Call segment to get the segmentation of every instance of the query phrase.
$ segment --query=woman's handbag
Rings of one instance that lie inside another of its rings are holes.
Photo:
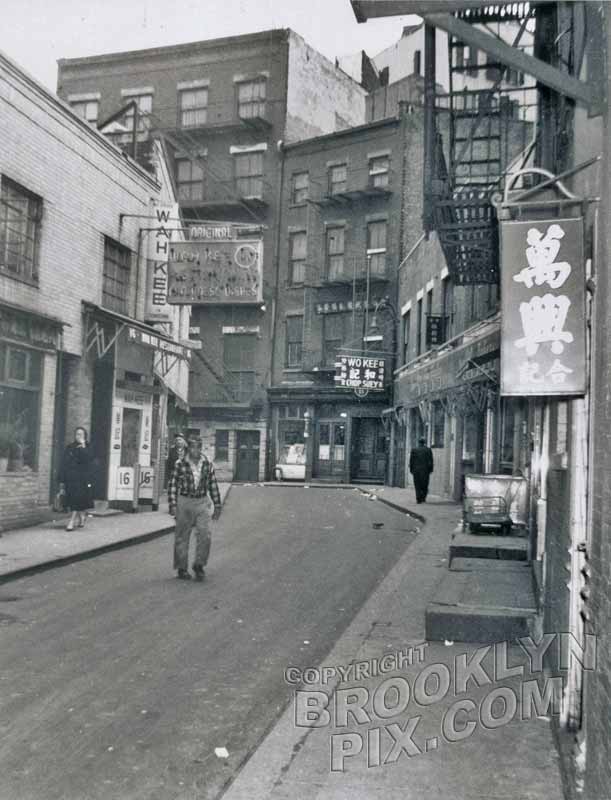
[[[55,495],[52,507],[54,512],[61,513],[65,511],[65,490],[62,488],[60,488]]]

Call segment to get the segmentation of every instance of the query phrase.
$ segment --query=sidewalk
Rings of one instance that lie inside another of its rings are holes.
[[[432,496],[425,505],[416,505],[413,490],[376,487],[374,496],[424,515],[427,523],[321,664],[299,664],[300,669],[345,666],[357,662],[368,662],[370,672],[385,654],[424,652],[424,659],[380,675],[341,683],[335,676],[327,683],[292,685],[290,705],[224,794],[224,800],[468,800],[563,800],[560,772],[549,717],[539,716],[537,708],[526,720],[521,695],[525,682],[541,676],[531,675],[526,667],[521,677],[504,678],[492,650],[449,641],[424,643],[425,609],[447,571],[448,544],[461,516],[460,506]],[[325,727],[296,727],[295,689],[327,693],[330,714]],[[410,692],[408,708],[400,714],[393,712],[399,696],[394,687],[380,700],[380,687],[384,680],[399,677],[407,681]],[[462,654],[466,660],[481,659],[480,685],[472,677],[464,688],[457,683]],[[340,693],[347,702],[362,706],[367,716],[359,721],[349,712],[346,723],[333,714]],[[510,642],[506,662],[512,666],[526,662],[522,652]],[[420,683],[419,703],[414,696],[416,680],[426,667],[431,671],[427,681]],[[514,696],[518,709],[499,724],[500,718]],[[445,674],[450,677],[447,692],[440,691],[436,676]],[[450,714],[458,700],[466,704],[454,719]],[[345,771],[331,771],[333,746],[337,766]],[[450,742],[452,729],[464,740]],[[500,690],[505,696],[489,702]],[[427,699],[439,690],[438,698]],[[455,721],[447,728],[448,719]]]
[[[162,502],[158,511],[146,511],[135,513],[121,513],[108,516],[89,516],[85,528],[67,532],[65,528],[69,515],[57,514],[55,520],[30,527],[5,531],[0,538],[0,584],[30,574],[99,555],[114,550],[145,542],[173,532],[175,522],[168,514],[167,502]],[[228,482],[219,484],[223,504],[232,486]]]

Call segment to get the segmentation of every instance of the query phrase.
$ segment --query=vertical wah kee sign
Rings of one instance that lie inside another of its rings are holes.
[[[585,313],[585,268],[583,254],[584,231],[582,218],[501,222],[502,328],[501,367],[501,395],[510,396],[581,395],[586,391]]]
[[[159,206],[155,208],[155,219],[158,227],[148,233],[149,241],[149,260],[147,268],[146,294],[145,305],[145,321],[150,322],[171,322],[173,318],[173,308],[167,303],[168,289],[168,262],[173,235],[177,233],[179,215],[178,206]]]

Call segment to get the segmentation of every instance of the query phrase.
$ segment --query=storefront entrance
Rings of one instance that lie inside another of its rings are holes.
[[[235,476],[235,480],[240,481],[258,481],[259,477],[260,437],[260,432],[256,430],[237,430],[237,459]]]
[[[387,443],[385,430],[381,419],[375,418],[354,418],[352,424],[352,480],[366,482],[383,483],[386,477],[387,459]]]
[[[314,468],[313,476],[317,478],[341,481],[345,480],[346,446],[346,422],[340,421],[322,421],[318,423],[316,434]]]

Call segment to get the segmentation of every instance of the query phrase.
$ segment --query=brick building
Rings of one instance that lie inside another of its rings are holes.
[[[478,212],[472,195],[472,216],[455,242],[477,261],[484,252],[491,265],[497,252],[494,236],[497,214],[501,235],[523,219],[537,231],[542,223],[557,224],[574,249],[569,268],[577,274],[572,344],[585,338],[584,356],[570,363],[575,372],[586,366],[584,385],[562,388],[567,372],[554,384],[536,385],[517,397],[514,388],[505,384],[500,403],[514,405],[513,423],[503,418],[496,442],[514,441],[514,464],[527,479],[529,494],[527,527],[538,614],[532,619],[533,635],[568,633],[560,648],[550,648],[545,658],[546,673],[562,676],[563,689],[559,712],[552,715],[561,757],[567,797],[597,800],[608,796],[611,779],[611,745],[609,710],[611,703],[610,610],[611,538],[609,481],[611,472],[609,373],[611,360],[609,329],[611,298],[608,270],[611,235],[609,109],[611,23],[607,4],[586,2],[488,6],[474,1],[436,3],[430,23],[446,30],[454,44],[478,49],[502,69],[523,71],[537,85],[529,119],[536,120],[536,139],[520,161],[500,174],[500,179],[481,192]],[[452,274],[461,260],[449,238],[452,221],[463,219],[466,205],[458,190],[456,155],[452,162],[450,192],[439,191],[447,172],[433,171],[425,186],[433,212],[432,217]],[[533,49],[523,54],[482,31],[481,24],[512,20],[533,30]],[[375,0],[352,0],[357,15],[383,15]],[[403,13],[422,13],[426,22],[432,3],[402,2]],[[511,289],[514,267],[505,254],[500,270]],[[493,374],[495,363],[480,361],[478,352],[470,362]],[[503,327],[496,334],[502,347],[515,343]],[[501,327],[513,309],[505,304]],[[507,172],[514,172],[516,182],[508,180]],[[519,252],[520,263],[526,262],[525,252]],[[508,366],[501,361],[501,377]]]
[[[149,413],[147,425],[140,406],[124,398],[126,407],[135,407],[128,428],[116,398],[119,381],[137,380],[138,397],[148,394],[142,404],[159,407],[160,388],[154,388],[153,358],[159,353],[141,337],[156,333],[142,323],[143,293],[136,288],[144,286],[145,258],[138,259],[138,217],[151,215],[160,194],[160,182],[123,154],[67,106],[21,70],[15,63],[2,55],[0,99],[0,424],[3,436],[0,466],[0,526],[10,527],[34,520],[46,509],[57,486],[57,471],[65,443],[76,425],[85,425],[90,431],[97,459],[96,498],[112,499],[116,476],[109,473],[113,454],[132,444],[132,438],[141,435],[141,464],[150,466],[155,438],[150,429],[161,421]],[[111,413],[118,413],[118,442],[118,450],[111,443]],[[157,342],[170,349],[178,345],[171,336],[159,332]]]
[[[250,303],[233,303],[230,298],[194,306],[191,326],[204,345],[192,360],[189,428],[200,431],[222,478],[262,479],[266,472],[268,410],[266,390],[270,381],[270,347],[277,261],[278,200],[281,154],[278,146],[364,122],[365,90],[290,30],[277,30],[155,49],[59,61],[58,93],[92,121],[107,121],[130,99],[137,104],[138,113],[128,110],[112,133],[127,147],[133,147],[134,125],[140,151],[151,136],[161,136],[172,153],[175,180],[183,223],[188,228],[203,222],[228,222],[249,227],[263,239],[262,294]]]
[[[340,482],[384,482],[388,469],[388,431],[383,412],[388,408],[395,330],[392,313],[397,266],[401,260],[403,185],[407,154],[405,142],[409,137],[412,122],[406,111],[405,115],[292,144],[283,149],[282,219],[280,228],[278,294],[274,321],[272,385],[269,391],[272,408],[271,462],[279,478],[315,478]],[[360,398],[352,388],[343,388],[335,379],[339,355],[384,359],[387,377],[381,391],[371,391]]]

